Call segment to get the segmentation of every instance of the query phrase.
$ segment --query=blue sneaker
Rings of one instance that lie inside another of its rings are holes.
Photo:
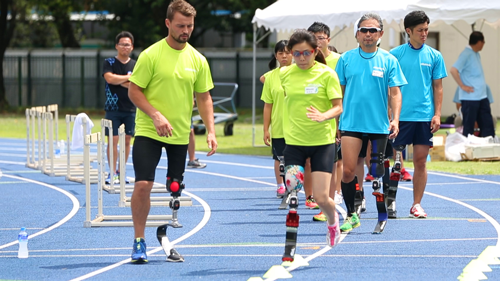
[[[136,238],[133,245],[133,251],[131,257],[131,262],[134,263],[138,264],[147,263],[148,261],[146,251],[146,244],[144,239],[142,238]]]

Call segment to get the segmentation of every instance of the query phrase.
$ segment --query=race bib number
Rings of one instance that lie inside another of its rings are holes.
[[[305,87],[305,94],[317,94],[318,92],[318,87]]]
[[[373,76],[383,78],[383,72],[379,70],[373,70],[372,75]]]

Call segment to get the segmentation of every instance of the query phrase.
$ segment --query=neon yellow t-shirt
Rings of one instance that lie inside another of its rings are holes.
[[[262,91],[261,100],[268,104],[272,104],[271,123],[271,134],[272,138],[284,138],[283,129],[283,114],[284,94],[282,86],[281,88],[280,72],[280,68],[277,68],[265,74],[266,78]]]
[[[341,55],[337,53],[333,52],[330,52],[330,55],[329,55],[325,58],[326,62],[327,65],[334,70],[335,70],[337,63]]]
[[[145,136],[163,142],[171,144],[188,144],[193,106],[193,92],[204,93],[214,88],[209,66],[205,57],[187,43],[183,50],[176,50],[170,47],[164,38],[149,47],[141,53],[134,68],[133,73],[129,80],[143,89],[143,93],[151,105],[159,111],[169,122],[173,128],[173,135],[167,138],[158,136],[152,119],[138,108],[136,115],[136,136]]]
[[[328,121],[320,122],[313,121],[306,116],[308,107],[313,106],[321,112],[325,112],[333,107],[331,100],[342,98],[341,90],[338,78],[334,70],[323,64],[316,62],[310,69],[304,70],[295,65],[285,68],[280,72],[280,77],[285,94],[284,105],[283,127],[286,144],[304,146],[314,146],[331,144],[335,142],[335,137],[336,131],[335,122]]]

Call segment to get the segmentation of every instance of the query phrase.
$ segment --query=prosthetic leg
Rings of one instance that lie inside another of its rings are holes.
[[[376,226],[372,234],[378,234],[382,233],[384,229],[387,222],[388,217],[384,194],[381,190],[382,186],[381,177],[383,177],[385,173],[384,160],[384,153],[387,142],[387,140],[377,139],[372,141],[372,145],[370,173],[375,178],[372,183],[373,190],[373,194],[376,198],[376,205],[378,213],[378,221]]]
[[[355,211],[357,214],[359,218],[361,213],[362,212],[363,212],[362,208],[363,194],[364,193],[361,189],[357,180],[357,177],[355,176],[355,199],[354,203]]]
[[[386,196],[386,203],[388,207],[388,218],[397,218],[396,203],[396,196],[398,185],[399,180],[400,182],[401,176],[401,154],[405,147],[404,145],[393,146],[396,151],[396,156],[394,164],[391,171],[388,188],[388,189],[383,191]]]
[[[284,156],[277,156],[280,162],[279,171],[280,169],[280,175],[283,179],[283,181],[286,185],[285,174],[285,167]],[[281,202],[279,207],[277,208],[280,209],[286,209],[289,201],[290,195],[288,188],[287,188]]]
[[[288,201],[289,205],[289,212],[286,218],[286,233],[285,250],[281,261],[286,261],[293,262],[296,249],[297,238],[297,234],[299,223],[299,216],[297,210],[299,203],[297,193],[301,190],[303,186],[304,172],[304,167],[296,165],[286,166],[285,182],[288,190],[289,190],[290,194]]]
[[[182,226],[178,221],[177,216],[177,212],[180,207],[180,202],[179,198],[182,191],[185,187],[184,183],[183,183],[177,179],[172,179],[167,176],[167,180],[166,187],[168,192],[170,192],[173,199],[169,202],[169,206],[172,210],[172,221],[166,224],[162,225],[157,228],[157,238],[167,256],[167,261],[172,262],[184,262],[184,258],[173,248],[167,236],[167,227],[170,226],[174,228],[181,228]]]

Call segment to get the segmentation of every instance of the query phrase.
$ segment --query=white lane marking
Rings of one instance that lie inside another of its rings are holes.
[[[28,239],[33,239],[33,238],[48,232],[60,226],[70,220],[74,216],[75,216],[79,209],[80,204],[77,198],[72,194],[58,187],[41,182],[33,180],[10,175],[5,175],[4,173],[3,177],[6,177],[40,185],[53,189],[69,197],[73,204],[72,210],[61,220],[55,224],[41,231],[29,235]],[[19,243],[17,240],[3,245],[0,245],[0,249],[6,248]]]
[[[426,191],[425,190],[425,194],[431,196],[455,203],[464,207],[468,208],[473,211],[484,217],[494,227],[497,233],[497,242],[496,246],[499,247],[500,245],[500,225],[495,219],[485,212],[473,206],[455,199],[454,199],[437,194]],[[413,191],[413,188],[402,187],[401,188],[409,191]]]
[[[186,234],[171,242],[172,246],[186,239],[195,234],[203,228],[208,222],[210,218],[211,214],[211,210],[209,205],[203,200],[199,197],[189,192],[184,191],[184,193],[195,199],[200,202],[204,209],[204,215],[202,219],[198,225]],[[118,267],[131,261],[132,259],[128,258],[124,260],[109,266],[105,267],[82,276],[75,278],[70,281],[75,281],[84,280],[102,273]],[[164,250],[161,246],[147,252],[148,255]]]

